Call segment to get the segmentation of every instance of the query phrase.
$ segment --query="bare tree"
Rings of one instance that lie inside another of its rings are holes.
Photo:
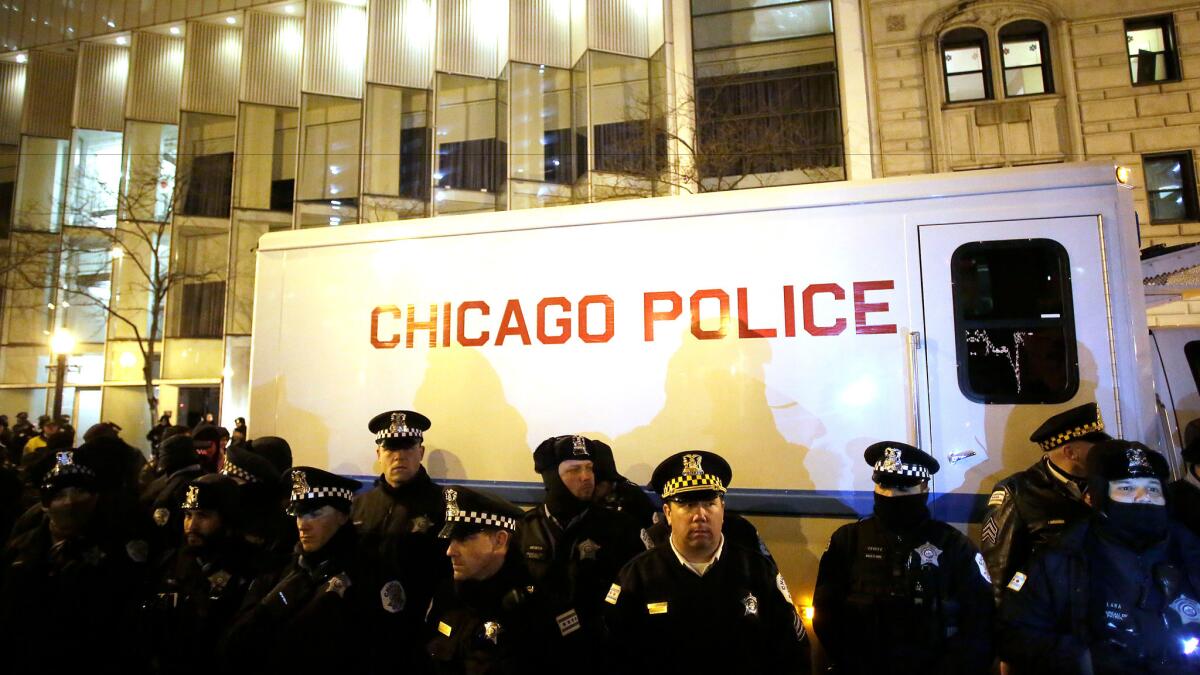
[[[223,265],[199,270],[171,264],[170,255],[175,218],[176,195],[185,180],[171,173],[132,171],[121,186],[110,185],[89,176],[74,176],[62,215],[63,225],[55,233],[22,231],[21,224],[39,211],[18,205],[5,286],[7,292],[46,290],[54,299],[50,305],[60,310],[88,308],[107,317],[109,326],[102,340],[118,340],[136,345],[141,357],[141,373],[150,425],[157,421],[159,404],[155,384],[159,340],[163,339],[166,299],[181,285],[223,280]],[[45,261],[55,261],[49,270]]]

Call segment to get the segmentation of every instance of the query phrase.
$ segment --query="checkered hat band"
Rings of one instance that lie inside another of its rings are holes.
[[[423,438],[423,432],[419,429],[407,427],[400,427],[393,431],[390,427],[382,430],[376,433],[376,442],[390,439],[401,438]]]
[[[299,493],[293,492],[291,495],[292,502],[323,498],[338,498],[352,501],[354,494],[352,490],[346,488],[334,487],[315,487],[304,493]]]
[[[1040,445],[1043,450],[1050,450],[1069,441],[1094,432],[1099,432],[1104,430],[1104,425],[1102,419],[1097,421],[1059,433],[1041,442]]]
[[[922,479],[929,479],[931,475],[925,466],[901,463],[897,463],[892,467],[884,468],[884,461],[879,461],[874,466],[874,470],[878,472],[909,477],[914,477]]]
[[[491,526],[516,531],[516,520],[510,517],[502,516],[485,512],[469,511],[460,511],[454,515],[447,514],[446,523],[460,523],[476,525]]]
[[[227,460],[220,474],[240,478],[248,482],[260,482],[259,479],[254,476],[244,469],[232,463]]]
[[[74,475],[83,475],[91,477],[95,477],[95,473],[87,467],[76,464],[71,464],[67,465],[56,465],[50,473],[50,477],[54,477]]]
[[[696,476],[682,476],[670,479],[665,483],[661,497],[665,499],[681,493],[700,491],[715,491],[725,493],[726,489],[718,476],[707,474]]]

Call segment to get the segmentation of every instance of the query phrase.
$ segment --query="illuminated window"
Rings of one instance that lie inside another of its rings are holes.
[[[1030,19],[1011,23],[1001,28],[999,35],[1001,50],[1005,93],[1006,97],[1012,97],[1050,93],[1054,91],[1047,29],[1044,24]]]
[[[1189,150],[1143,156],[1143,170],[1151,223],[1170,223],[1195,220],[1200,216],[1197,207],[1197,192],[1192,154]]]
[[[284,212],[292,212],[295,193],[299,112],[296,108],[243,104],[239,116],[239,152],[237,158],[237,184],[235,204],[238,208]]]
[[[430,196],[431,117],[430,112],[431,94],[428,90],[369,85],[366,102],[365,139],[365,174],[362,207],[363,222],[374,222],[426,216]]]
[[[230,214],[236,128],[235,117],[190,113],[184,113],[179,147],[177,211],[180,215],[220,218],[228,218]]]
[[[68,178],[68,196],[65,215],[67,225],[111,228],[115,226],[121,177],[122,151],[122,133],[80,129],[75,131],[71,146],[71,156]]]
[[[1173,81],[1180,79],[1179,63],[1172,17],[1168,16],[1152,17],[1127,20],[1125,26],[1132,82],[1135,86]]]
[[[947,101],[951,103],[992,99],[992,91],[988,52],[988,42],[986,33],[979,28],[968,27],[951,30],[941,40]]]
[[[500,80],[438,73],[437,79],[436,102],[436,169],[433,175],[435,190],[435,208],[437,213],[454,213],[496,210],[497,194],[504,181],[506,150],[499,126],[504,113],[498,102]]]

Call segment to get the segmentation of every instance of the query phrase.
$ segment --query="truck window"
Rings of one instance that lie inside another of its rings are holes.
[[[959,247],[952,256],[951,263],[959,388],[968,399],[987,404],[1045,404],[1065,402],[1072,398],[1080,385],[1067,250],[1048,238],[973,242]]]
[[[1198,390],[1200,390],[1200,340],[1187,342],[1184,347],[1185,356],[1190,370],[1192,374]]]

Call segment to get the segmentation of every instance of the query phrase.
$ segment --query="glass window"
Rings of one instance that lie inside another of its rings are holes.
[[[833,33],[832,3],[828,0],[812,0],[805,2],[728,1],[720,2],[693,0],[693,48],[697,50]]]
[[[365,134],[365,173],[363,221],[372,222],[426,216],[429,200],[431,147],[430,104],[432,96],[428,90],[370,85],[368,89]]]
[[[649,83],[649,65],[648,60],[594,51],[591,56],[591,66],[593,165],[594,171],[644,176],[648,176],[652,167],[651,160],[650,124],[651,102]]]
[[[304,95],[301,121],[300,156],[300,184],[297,193],[297,201],[330,203],[337,201],[343,205],[356,206],[360,187],[362,101],[355,99],[310,95]],[[343,222],[355,223],[356,216]]]
[[[9,241],[6,249],[11,257],[12,268],[6,280],[4,290],[4,307],[7,319],[3,322],[5,345],[34,344],[44,346],[53,326],[53,311],[55,304],[54,275],[59,265],[58,253],[60,242],[57,234],[15,231]]]
[[[700,190],[709,191],[777,184],[790,184],[845,179],[843,135],[837,65],[831,13],[825,5],[818,26],[805,21],[806,13],[829,3],[806,3],[804,7],[780,6],[771,9],[786,13],[778,28],[791,25],[786,34],[791,38],[758,45],[756,34],[743,34],[718,48],[701,49],[697,38],[694,54],[697,131],[695,163]],[[693,15],[771,4],[749,0],[692,0]],[[725,21],[735,33],[738,11],[696,17],[715,26]]]
[[[190,338],[221,338],[223,333],[226,279],[229,250],[229,229],[227,225],[209,226],[190,225],[176,227],[171,248],[170,330],[167,337]]]
[[[291,229],[291,218],[285,215],[258,211],[235,212],[233,228],[233,245],[229,278],[225,331],[227,335],[250,335],[253,317],[255,267],[259,238],[268,233]]]
[[[130,121],[126,125],[122,178],[124,182],[121,203],[121,218],[127,220],[143,220],[162,221],[170,217],[175,182],[178,140],[178,126]]]
[[[987,36],[982,29],[968,27],[952,30],[943,37],[941,45],[944,64],[945,84],[948,102],[958,102],[991,99],[991,85],[988,58],[988,49]]]
[[[999,35],[1001,46],[1005,93],[1009,97],[1050,93],[1054,91],[1050,61],[1048,33],[1044,24],[1030,19],[1011,23],[1001,28]]]
[[[85,226],[111,228],[115,226],[121,177],[122,151],[122,133],[79,129],[74,132],[68,178],[68,195],[66,207],[66,224],[73,226]]]
[[[19,159],[19,147],[14,145],[0,145],[0,238],[7,238],[12,222],[17,170]]]
[[[1062,403],[1071,399],[1079,387],[1079,381],[1068,253],[1058,242],[1047,239],[970,242],[956,249],[951,260],[959,387],[968,400],[990,404]]]
[[[23,136],[22,140],[13,216],[13,227],[20,230],[48,232],[57,231],[61,223],[63,213],[65,180],[69,155],[69,144],[67,140]]]
[[[436,187],[435,208],[437,213],[450,213],[494,210],[496,206],[496,193],[502,187],[506,149],[498,130],[499,108],[496,101],[499,93],[497,80],[438,73],[437,81],[436,141],[437,168],[433,175]]]
[[[112,238],[89,228],[66,228],[63,237],[63,252],[60,258],[60,283],[62,292],[59,297],[57,311],[57,326],[71,332],[79,343],[104,343],[108,314],[105,308],[111,304]]]
[[[1180,79],[1180,70],[1172,16],[1163,16],[1126,20],[1125,25],[1132,82],[1135,86],[1159,82],[1172,81]]]
[[[1151,223],[1165,223],[1195,220],[1200,216],[1197,207],[1197,192],[1192,154],[1189,150],[1143,156],[1143,169]]]
[[[510,69],[510,116],[511,151],[510,182],[512,187],[511,208],[517,209],[570,203],[574,172],[572,168],[571,71],[543,66],[513,63]]]
[[[299,111],[294,108],[247,104],[243,104],[239,116],[239,152],[237,158],[237,174],[236,206],[240,208],[286,212],[291,212],[295,195]]]
[[[591,201],[590,181],[586,178],[591,164],[590,149],[590,132],[589,83],[590,55],[586,51],[572,69],[572,114],[574,129],[572,144],[574,186],[572,192],[575,203],[586,203]]]
[[[183,113],[179,161],[177,208],[180,215],[216,218],[228,218],[230,213],[236,129],[236,121],[234,117],[189,113]]]

